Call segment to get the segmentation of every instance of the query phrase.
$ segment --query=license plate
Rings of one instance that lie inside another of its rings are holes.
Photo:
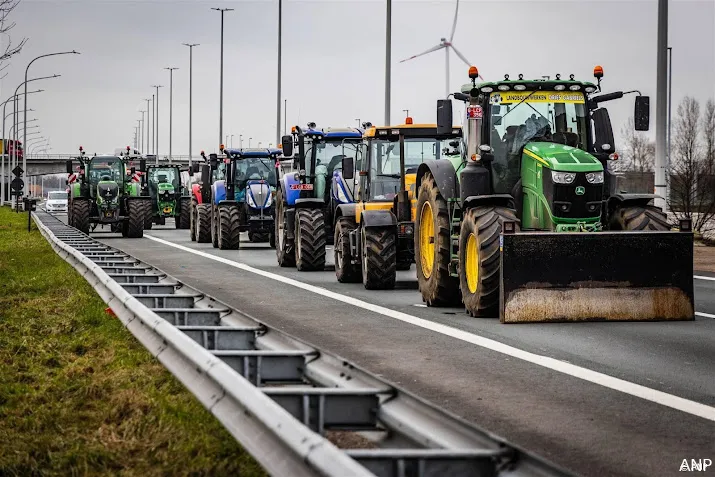
[[[291,190],[313,190],[313,184],[292,184],[290,187]]]

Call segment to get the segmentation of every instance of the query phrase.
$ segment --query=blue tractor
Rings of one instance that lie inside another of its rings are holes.
[[[248,232],[250,240],[256,242],[267,241],[275,248],[274,223],[274,198],[277,182],[277,157],[283,153],[280,149],[267,149],[224,149],[223,172],[220,179],[213,181],[211,185],[211,241],[214,247],[232,250],[240,249],[240,232]],[[218,164],[211,164],[211,169],[218,169]],[[210,160],[218,162],[218,157]]]
[[[326,244],[332,244],[335,212],[339,204],[354,203],[355,179],[345,180],[342,174],[342,162],[344,157],[350,157],[357,161],[360,156],[363,130],[356,128],[317,128],[315,123],[309,123],[305,130],[298,126],[292,127],[292,134],[282,137],[282,149],[285,158],[293,157],[293,171],[283,174],[276,190],[276,210],[275,231],[277,260],[281,267],[295,267],[301,271],[325,270]]]

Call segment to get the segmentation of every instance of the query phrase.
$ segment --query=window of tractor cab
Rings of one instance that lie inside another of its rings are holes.
[[[245,188],[248,180],[266,180],[271,186],[275,187],[277,183],[275,163],[272,158],[264,157],[249,157],[235,161],[234,183],[239,190]]]
[[[180,177],[176,169],[172,168],[152,168],[150,170],[149,181],[150,185],[155,185],[161,183],[167,183],[171,184],[175,189],[179,188]]]
[[[315,162],[316,166],[315,174],[330,177],[336,168],[341,168],[342,164],[343,150],[343,145],[345,145],[345,155],[349,157],[355,157],[355,150],[358,146],[354,143],[346,142],[342,140],[337,140],[314,142],[306,142],[305,157],[306,174],[312,175],[311,162],[313,151],[315,148],[316,160]]]
[[[392,200],[399,191],[401,174],[400,167],[400,148],[399,141],[396,137],[394,140],[373,140],[370,145],[369,175],[370,179],[370,198],[376,200]],[[405,170],[407,174],[416,173],[419,165],[426,161],[461,156],[461,148],[462,142],[460,138],[447,138],[443,139],[427,138],[405,138]]]
[[[494,159],[492,165],[495,193],[509,193],[520,177],[521,151],[528,142],[554,142],[585,150],[589,143],[588,121],[584,95],[580,92],[568,91],[499,91],[490,94],[489,143],[493,149]]]
[[[92,159],[89,166],[89,178],[91,183],[95,184],[102,180],[111,180],[119,183],[123,181],[124,169],[123,163],[118,159]]]

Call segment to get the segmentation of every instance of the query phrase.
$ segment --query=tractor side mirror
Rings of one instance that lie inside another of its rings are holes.
[[[597,152],[610,153],[615,151],[615,146],[614,137],[609,115],[606,108],[599,108],[593,112],[592,117],[594,126],[595,146]]]
[[[146,161],[145,159],[141,159],[140,162],[140,171],[142,172],[146,172]]]
[[[493,115],[499,115],[501,111],[501,106],[497,104],[492,104],[490,107],[492,116]]]
[[[342,170],[343,178],[349,180],[354,179],[354,158],[350,157],[342,157]]]
[[[197,163],[193,163],[191,168],[191,172],[194,174],[199,173],[201,164]]]
[[[134,175],[136,173],[136,169],[135,167],[131,167],[130,170],[131,175]]]
[[[210,166],[212,169],[216,169],[218,166],[218,158],[217,154],[210,154]]]
[[[293,143],[293,139],[291,135],[286,135],[281,137],[281,148],[283,152],[284,157],[291,157],[293,154],[294,145]]]
[[[502,124],[502,116],[492,116],[493,125],[496,126],[498,126]],[[494,107],[492,105],[492,112]]]
[[[67,160],[66,163],[66,171],[68,174],[72,174],[73,172],[72,160]]]
[[[211,171],[210,166],[204,164],[201,168],[201,181],[203,185],[206,189],[210,184],[210,175]]]
[[[437,134],[440,135],[450,134],[453,126],[452,121],[453,123],[452,103],[450,99],[437,100]]]
[[[649,129],[650,112],[649,105],[649,96],[637,96],[635,100],[634,117],[635,131],[648,131]]]

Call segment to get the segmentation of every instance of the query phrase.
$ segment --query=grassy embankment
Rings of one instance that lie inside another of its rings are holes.
[[[8,208],[0,208],[0,475],[239,475],[243,476],[266,475],[263,471],[223,428],[161,364],[150,355],[116,319],[105,312],[106,306],[87,283],[65,262],[56,255],[38,231],[26,232],[27,215],[12,213]]]

